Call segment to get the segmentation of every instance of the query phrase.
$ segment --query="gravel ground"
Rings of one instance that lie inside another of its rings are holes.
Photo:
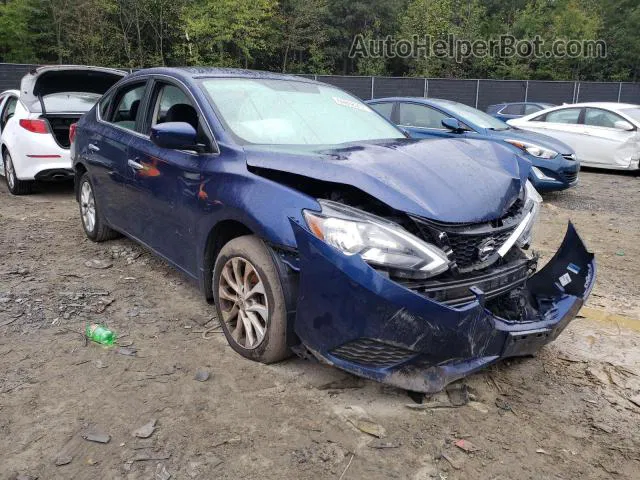
[[[241,478],[252,479],[516,479],[637,479],[640,466],[640,320],[639,207],[640,177],[589,171],[582,174],[580,185],[570,191],[546,196],[535,247],[546,260],[559,245],[569,218],[597,257],[600,277],[588,305],[557,341],[543,349],[537,357],[508,361],[467,379],[419,407],[404,392],[352,377],[329,367],[295,358],[270,367],[254,363],[235,355],[217,329],[212,307],[204,302],[195,286],[170,267],[126,238],[98,245],[85,240],[70,187],[49,187],[29,197],[13,197],[0,185],[0,421],[0,478],[91,479]],[[107,348],[84,342],[81,332],[87,322],[104,322],[120,334],[119,347]],[[132,432],[151,421],[155,428],[148,438],[135,437]],[[206,381],[195,380],[197,372],[210,374]]]

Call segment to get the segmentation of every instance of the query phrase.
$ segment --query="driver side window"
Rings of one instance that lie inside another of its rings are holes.
[[[399,124],[403,126],[434,129],[443,129],[442,120],[449,118],[445,114],[427,106],[409,103],[401,103],[399,107]]]
[[[150,128],[158,124],[169,122],[184,122],[190,124],[197,131],[201,133],[199,117],[197,112],[190,99],[184,91],[173,85],[160,83],[156,88],[154,99]]]

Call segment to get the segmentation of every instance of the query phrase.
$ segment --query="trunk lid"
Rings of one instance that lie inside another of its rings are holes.
[[[20,91],[21,99],[30,112],[47,114],[48,109],[44,100],[48,96],[52,96],[52,106],[64,105],[64,98],[60,98],[60,94],[68,93],[81,94],[73,96],[75,100],[66,112],[83,113],[89,110],[100,95],[104,94],[111,86],[128,74],[124,71],[110,68],[101,67],[59,65],[40,67],[30,72],[22,78]],[[63,106],[54,108],[51,110],[60,113],[65,111]]]

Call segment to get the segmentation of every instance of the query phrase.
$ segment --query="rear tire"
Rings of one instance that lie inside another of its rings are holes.
[[[219,322],[230,346],[238,353],[246,358],[268,364],[278,362],[291,355],[287,345],[287,312],[282,283],[277,267],[270,252],[264,242],[254,235],[247,235],[230,240],[220,251],[215,262],[212,281],[213,295]]]
[[[26,195],[32,193],[34,181],[27,181],[19,180],[16,175],[11,155],[6,149],[3,154],[4,171],[5,179],[9,191],[14,195]]]
[[[95,242],[101,242],[112,239],[117,238],[120,234],[112,229],[105,223],[95,199],[93,186],[86,171],[80,179],[78,192],[78,201],[80,208],[81,222],[86,235],[91,240]]]

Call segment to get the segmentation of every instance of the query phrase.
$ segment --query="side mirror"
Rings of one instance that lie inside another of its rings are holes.
[[[153,126],[151,130],[150,140],[156,145],[162,148],[181,150],[191,150],[200,151],[202,146],[197,144],[197,133],[193,126],[185,122],[167,122]]]
[[[454,118],[449,117],[442,120],[442,125],[446,128],[450,130],[455,133],[461,133],[465,131],[466,129],[462,123],[458,120]]]
[[[619,120],[614,123],[614,128],[625,131],[630,131],[634,129],[634,126],[630,123],[624,120]]]

